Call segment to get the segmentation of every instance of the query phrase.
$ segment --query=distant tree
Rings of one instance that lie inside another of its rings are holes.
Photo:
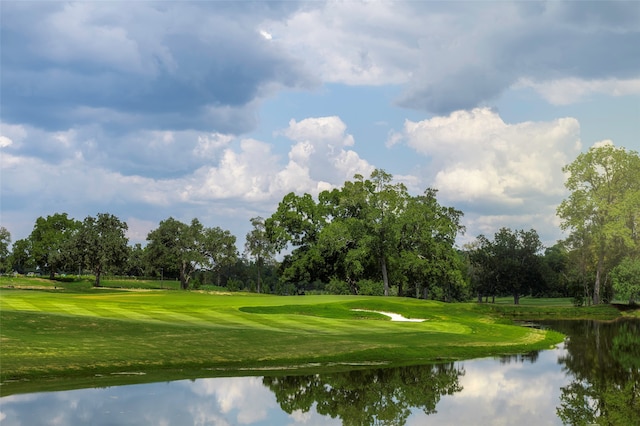
[[[482,235],[478,237],[478,250],[471,256],[485,275],[482,279],[486,289],[500,291],[511,294],[514,299],[514,304],[519,304],[520,297],[524,294],[531,293],[532,289],[541,282],[541,264],[539,252],[543,249],[536,230],[525,231],[521,230],[513,231],[507,228],[502,228],[495,234],[493,242]],[[490,288],[495,283],[496,289]]]
[[[557,213],[562,221],[561,228],[570,231],[575,245],[581,249],[588,248],[594,260],[595,278],[593,286],[593,301],[596,305],[601,302],[601,291],[607,271],[607,265],[612,268],[614,259],[621,251],[637,253],[639,249],[640,209],[640,157],[636,151],[630,151],[608,144],[590,148],[588,152],[581,154],[570,164],[564,167],[563,171],[568,175],[565,185],[572,193],[558,206]]]
[[[279,204],[275,213],[265,221],[265,232],[278,253],[289,247],[291,252],[285,254],[283,260],[280,264],[280,280],[283,284],[283,288],[299,287],[301,283],[322,280],[328,281],[337,262],[325,253],[321,253],[318,244],[319,235],[322,229],[326,226],[327,218],[326,210],[321,202],[316,203],[310,194],[297,195],[292,192],[286,195]]]
[[[216,227],[212,228],[205,228],[201,236],[203,252],[205,256],[204,266],[209,270],[216,274],[217,285],[221,285],[221,274],[223,268],[234,265],[238,257],[236,245],[236,237],[227,230]]]
[[[631,304],[640,299],[640,259],[632,259],[631,257],[627,257],[618,265],[611,272],[614,290],[617,296],[621,298],[626,298],[629,302]]]
[[[276,246],[268,236],[265,226],[265,222],[263,218],[259,216],[251,219],[251,223],[254,228],[246,235],[245,250],[245,254],[254,260],[255,264],[257,267],[257,292],[260,293],[262,289],[261,287],[262,283],[262,271],[265,264],[266,263],[272,260],[276,252]]]
[[[469,251],[469,257],[473,270],[474,287],[478,297],[478,302],[481,302],[483,296],[487,302],[490,295],[494,301],[498,291],[498,272],[497,259],[493,253],[493,242],[483,235],[479,235],[476,240],[468,245]]]
[[[119,220],[116,216],[106,213],[99,213],[95,218],[91,216],[86,217],[82,223],[76,238],[76,247],[82,257],[84,266],[92,271],[95,276],[95,281],[94,286],[99,287],[102,274],[106,272],[109,268],[119,268],[125,265],[128,255],[128,240],[125,234],[128,228],[127,224]]]
[[[35,262],[31,254],[31,241],[28,239],[21,239],[15,241],[12,247],[12,251],[10,259],[12,269],[17,272],[23,274],[27,272],[27,270],[35,268]]]
[[[44,271],[48,271],[51,279],[53,279],[56,273],[62,268],[76,262],[72,259],[73,249],[71,244],[81,225],[80,222],[68,217],[66,213],[57,213],[46,218],[40,217],[37,219],[33,229],[29,237],[30,243],[30,254],[38,267]]]
[[[0,273],[9,271],[11,269],[10,258],[10,252],[9,247],[11,243],[11,236],[9,231],[5,227],[1,226],[0,229]]]
[[[147,239],[148,243],[145,249],[147,262],[153,269],[166,275],[171,275],[179,277],[182,289],[188,289],[190,281],[196,271],[203,270],[210,270],[219,274],[222,267],[233,265],[237,258],[237,251],[235,245],[235,237],[228,232],[217,227],[211,228],[204,227],[197,218],[192,219],[189,225],[170,217],[160,222],[159,227],[148,234]]]
[[[393,257],[397,258],[395,265],[400,275],[411,279],[411,286],[417,294],[425,299],[429,297],[429,292],[437,292],[441,294],[441,298],[447,301],[462,295],[461,287],[465,284],[462,274],[462,260],[454,247],[456,236],[465,229],[459,223],[463,213],[450,207],[443,207],[437,201],[436,196],[437,190],[429,188],[422,195],[408,198],[402,210],[398,212],[397,216],[393,222],[398,234],[395,252]],[[399,295],[403,295],[401,280],[397,278]]]
[[[148,268],[147,267],[145,249],[140,243],[136,243],[135,245],[128,248],[128,253],[127,260],[126,264],[124,268],[125,275],[132,276],[143,276]]]
[[[160,222],[159,227],[148,234],[146,252],[148,261],[156,270],[164,273],[175,274],[179,277],[182,289],[187,289],[192,275],[199,265],[206,261],[201,244],[200,239],[204,227],[195,217],[189,226],[171,217]]]
[[[389,296],[391,285],[390,276],[400,277],[389,267],[393,263],[397,263],[400,230],[398,225],[401,215],[405,212],[407,203],[410,197],[405,186],[400,183],[393,183],[391,175],[380,169],[375,169],[368,180],[361,175],[354,175],[354,181],[346,181],[342,187],[320,195],[331,218],[320,234],[321,251],[338,261],[343,269],[334,271],[338,277],[343,277],[354,293],[359,292],[358,283],[362,280],[382,281],[384,295]]]
[[[568,281],[568,267],[569,257],[566,249],[563,244],[557,244],[545,249],[542,261],[543,265],[542,272],[546,289],[541,289],[545,295],[553,297],[565,297],[569,296]]]
[[[361,175],[355,175],[354,180],[345,182],[342,187],[320,193],[316,203],[308,193],[301,196],[289,193],[279,205],[277,212],[266,221],[266,232],[279,250],[292,245],[292,252],[283,257],[281,278],[282,282],[305,286],[315,282],[331,284],[325,288],[345,291],[344,282],[352,294],[360,293],[359,283],[381,282],[384,295],[390,295],[392,286],[398,289],[397,294],[403,295],[405,285],[411,286],[412,295],[428,295],[447,300],[462,295],[461,289],[464,282],[460,269],[460,259],[454,247],[455,238],[464,228],[458,224],[463,212],[438,205],[435,189],[428,189],[422,196],[412,197],[402,183],[393,183],[391,175],[377,168],[367,180]]]

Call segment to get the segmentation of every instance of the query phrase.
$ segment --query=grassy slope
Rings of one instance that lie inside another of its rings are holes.
[[[249,370],[307,367],[311,365],[347,365],[372,362],[402,364],[466,358],[546,348],[562,339],[558,334],[512,326],[496,321],[494,313],[484,312],[474,304],[449,304],[411,299],[340,296],[279,297],[250,294],[219,295],[169,291],[128,291],[112,292],[100,290],[79,292],[0,290],[0,374],[2,395],[20,391],[19,384],[28,379],[58,379],[71,377],[92,382],[99,375],[139,372],[166,377],[186,377],[191,374],[211,376]],[[354,308],[396,312],[408,317],[428,319],[421,323],[390,322],[387,317],[375,313],[353,312]]]

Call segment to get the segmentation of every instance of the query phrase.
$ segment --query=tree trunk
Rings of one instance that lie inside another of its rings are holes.
[[[514,305],[519,305],[519,302],[520,296],[518,292],[514,292],[513,296],[514,298]]]
[[[94,286],[96,287],[100,287],[101,273],[101,268],[99,267],[94,269],[96,270],[94,271],[95,275],[95,281]]]
[[[593,301],[594,306],[600,304],[600,292],[602,272],[604,263],[604,252],[602,249],[598,259],[596,273],[596,278],[594,286]]]
[[[389,286],[387,270],[386,261],[384,256],[381,256],[380,260],[381,264],[382,275],[384,287],[384,296],[389,296]]]
[[[261,268],[258,264],[257,273],[258,271],[257,288],[257,293],[261,293]]]
[[[189,278],[186,272],[187,266],[187,262],[183,261],[182,264],[180,271],[180,275],[181,289],[186,290],[188,289],[188,284]]]
[[[482,295],[480,291],[478,291],[477,297],[477,301],[478,303],[482,303]]]

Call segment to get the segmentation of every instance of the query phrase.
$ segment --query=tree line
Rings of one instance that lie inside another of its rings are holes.
[[[571,194],[556,208],[561,227],[569,236],[551,247],[543,247],[536,230],[502,228],[491,237],[481,235],[460,249],[455,246],[456,238],[465,231],[460,222],[464,212],[439,204],[436,189],[428,188],[420,195],[412,196],[403,184],[394,182],[393,176],[378,168],[367,178],[357,175],[341,187],[321,192],[316,198],[309,194],[286,194],[270,218],[253,217],[242,254],[236,248],[236,237],[227,230],[204,226],[197,218],[186,224],[169,216],[148,234],[146,244],[129,245],[126,235],[127,224],[107,212],[78,221],[63,213],[38,218],[29,237],[14,242],[10,251],[10,235],[4,227],[0,228],[0,267],[6,272],[40,271],[54,278],[56,274],[89,271],[94,274],[96,287],[104,273],[179,279],[182,289],[195,288],[205,283],[229,288],[281,294],[324,292],[339,294],[395,295],[451,301],[475,298],[479,301],[506,295],[512,296],[516,304],[523,295],[573,297],[577,304],[608,301],[615,297],[628,299],[632,302],[640,296],[640,247],[638,234],[640,213],[640,160],[639,153],[603,144],[590,149],[564,168],[568,176],[566,186]]]

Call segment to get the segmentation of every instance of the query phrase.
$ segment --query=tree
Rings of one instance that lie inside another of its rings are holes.
[[[200,241],[200,236],[203,230],[203,226],[195,217],[189,225],[170,217],[167,220],[161,221],[158,228],[150,232],[147,237],[148,244],[146,248],[148,262],[158,271],[162,271],[164,274],[178,276],[180,280],[182,289],[187,289],[189,285],[189,280],[199,264],[203,264],[206,261]]]
[[[205,228],[197,218],[192,219],[189,225],[170,217],[167,220],[161,221],[158,228],[150,232],[147,237],[148,244],[145,251],[148,264],[157,271],[167,276],[179,277],[182,289],[188,289],[191,278],[197,270],[204,269],[220,272],[220,268],[226,265],[232,265],[237,257],[237,253],[235,245],[235,237],[228,232],[217,227],[213,228]]]
[[[19,273],[23,274],[27,272],[27,270],[35,268],[35,263],[31,254],[31,241],[28,239],[21,239],[15,241],[12,247],[12,253],[10,257],[11,263],[11,268]]]
[[[557,213],[562,221],[561,228],[570,231],[575,240],[587,239],[588,247],[593,256],[595,265],[595,280],[593,286],[593,303],[598,304],[601,300],[601,289],[608,269],[612,268],[616,253],[623,251],[638,252],[640,212],[640,157],[636,151],[627,151],[623,148],[617,148],[610,144],[601,144],[591,148],[588,152],[581,154],[570,164],[562,169],[568,176],[565,186],[572,192],[558,207]]]
[[[276,212],[269,218],[265,220],[265,231],[269,239],[274,245],[277,253],[291,247],[291,252],[286,254],[280,264],[280,280],[283,288],[295,287],[297,291],[301,291],[303,284],[318,281],[329,281],[336,263],[333,258],[326,253],[321,253],[318,243],[320,233],[327,223],[328,214],[323,199],[328,192],[321,193],[318,204],[310,194],[297,195],[292,192],[286,195],[279,204]]]
[[[125,275],[132,276],[140,276],[144,275],[147,268],[145,249],[140,243],[136,243],[133,247],[129,247],[127,260],[124,271]]]
[[[629,300],[629,304],[633,304],[640,296],[640,260],[627,257],[613,269],[611,275],[612,275],[613,287],[616,293],[619,298],[625,298]]]
[[[435,190],[429,188],[422,196],[412,197],[402,183],[393,183],[391,175],[378,168],[368,179],[356,174],[354,180],[345,182],[343,187],[321,192],[317,204],[309,194],[298,196],[289,193],[279,205],[277,212],[266,221],[267,234],[279,251],[291,244],[295,249],[283,259],[281,279],[287,283],[309,283],[319,281],[333,284],[329,287],[344,292],[346,282],[351,293],[359,294],[359,283],[382,283],[383,293],[388,296],[392,287],[396,285],[401,296],[405,283],[411,279],[414,290],[416,285],[428,293],[428,289],[437,290],[438,297],[448,299],[459,293],[463,280],[460,270],[460,259],[453,246],[458,233],[464,229],[458,224],[462,212],[441,206],[437,203]]]
[[[356,175],[353,182],[346,181],[342,189],[336,189],[324,197],[332,217],[322,232],[321,240],[325,242],[323,246],[335,255],[341,254],[347,281],[353,285],[361,279],[370,278],[383,280],[384,295],[388,296],[390,288],[389,275],[389,260],[398,244],[398,230],[396,224],[399,216],[404,210],[409,196],[405,186],[400,183],[393,184],[391,175],[380,169],[372,171],[370,179],[365,179],[360,175]]]
[[[0,273],[8,271],[11,267],[9,255],[10,254],[9,247],[11,243],[11,236],[9,231],[2,225],[0,228]]]
[[[546,248],[544,252],[542,270],[545,287],[543,294],[549,297],[566,297],[570,295],[568,287],[568,254],[563,244],[556,244],[556,245]]]
[[[527,231],[520,230],[512,231],[507,228],[502,228],[495,234],[493,242],[482,235],[478,237],[478,251],[472,255],[472,259],[476,262],[484,275],[482,282],[495,294],[495,290],[510,293],[514,299],[514,304],[519,304],[520,297],[527,292],[531,293],[532,289],[541,281],[541,264],[539,253],[543,249],[537,233],[534,229]],[[495,288],[490,287],[495,284]]]
[[[407,277],[412,281],[410,285],[417,295],[427,299],[430,291],[440,291],[444,300],[450,300],[463,284],[461,260],[454,246],[457,235],[465,229],[459,224],[462,212],[449,207],[443,207],[437,202],[435,189],[429,188],[421,196],[411,197],[407,200],[405,207],[394,221],[394,225],[398,230],[398,238],[395,252],[399,254],[396,266],[401,276]],[[402,281],[398,279],[399,290],[398,294],[403,296]]]
[[[29,237],[31,245],[30,253],[38,267],[44,271],[48,271],[51,280],[59,270],[73,262],[70,256],[72,251],[71,244],[72,240],[80,227],[80,222],[68,217],[66,213],[57,213],[45,218],[39,216]]]
[[[262,269],[266,262],[272,260],[276,252],[276,246],[268,236],[265,226],[265,222],[263,218],[258,216],[251,219],[251,223],[253,228],[246,236],[245,249],[245,253],[249,256],[253,258],[257,268],[257,292],[261,293],[261,277]]]
[[[221,275],[222,268],[233,265],[236,261],[238,256],[236,245],[236,237],[227,230],[224,230],[218,227],[212,228],[204,228],[202,236],[202,247],[205,258],[204,266],[216,274],[217,280],[217,284],[220,285]]]
[[[116,216],[106,213],[99,213],[95,218],[91,216],[86,217],[82,223],[76,238],[76,247],[82,257],[84,266],[92,271],[95,276],[95,281],[94,286],[99,287],[102,274],[112,267],[122,267],[127,260],[129,252],[128,245],[128,240],[125,234],[128,228],[127,224],[119,220]]]

